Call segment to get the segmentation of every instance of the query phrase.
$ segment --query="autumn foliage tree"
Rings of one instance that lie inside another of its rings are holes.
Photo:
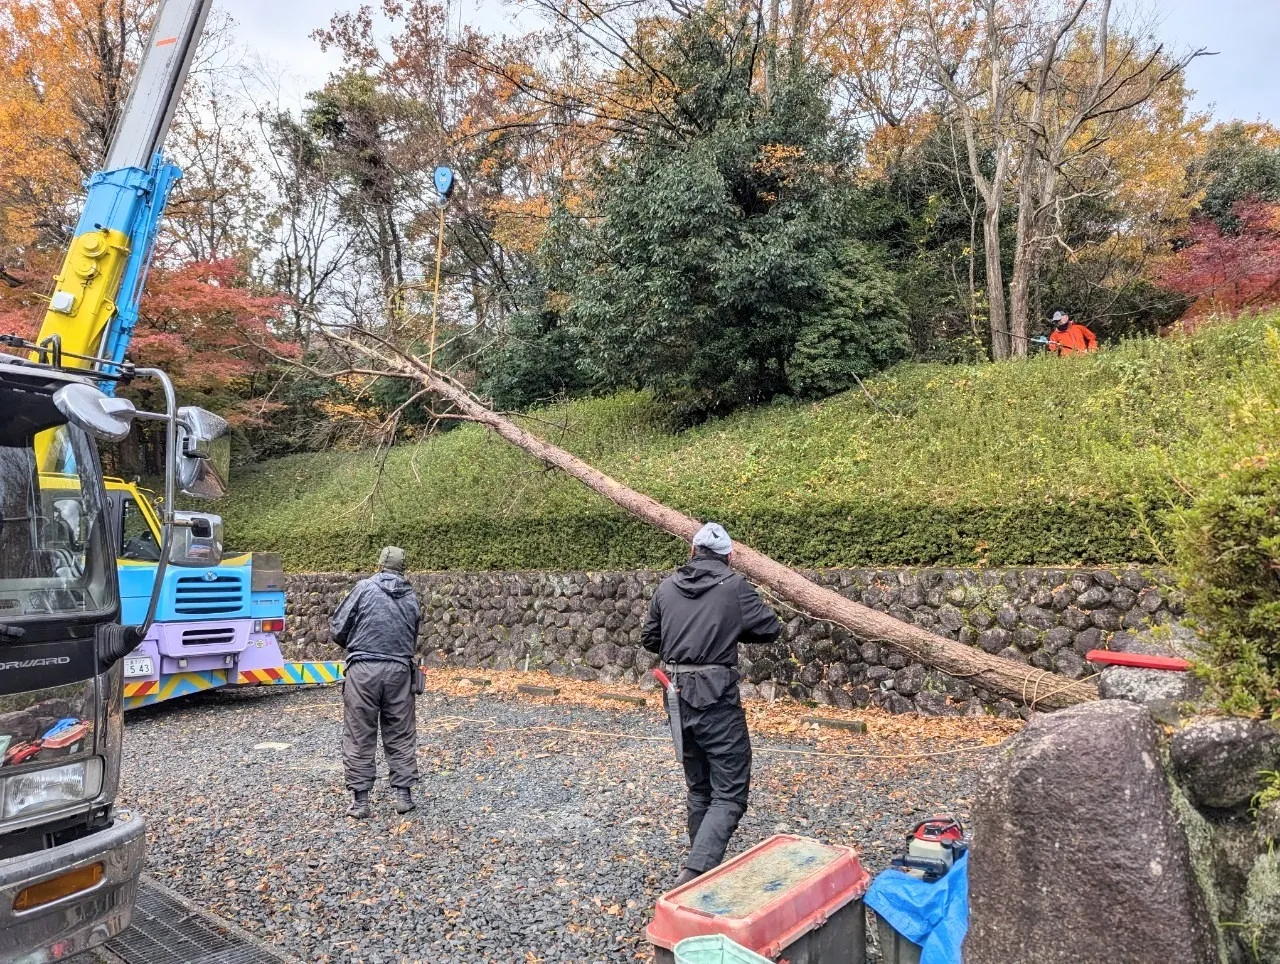
[[[0,177],[0,250],[5,264],[20,263],[33,247],[65,244],[75,220],[81,180],[100,163],[124,101],[144,35],[148,5],[142,0],[5,0],[0,7]]]
[[[1235,314],[1280,305],[1280,205],[1252,199],[1236,203],[1230,213],[1235,230],[1226,230],[1213,218],[1207,215],[1197,218],[1184,245],[1163,268],[1163,281],[1190,300],[1191,305],[1183,319],[1184,327],[1193,328],[1209,316]]]
[[[99,168],[126,99],[152,8],[142,0],[5,0],[0,7],[0,249],[0,331],[35,338],[47,306],[48,294],[83,205],[83,179]],[[143,295],[139,324],[128,355],[138,363],[159,365],[171,372],[184,401],[207,403],[239,426],[250,427],[270,409],[260,384],[272,356],[290,351],[276,336],[284,298],[261,289],[249,272],[255,237],[250,219],[265,220],[266,213],[248,168],[244,132],[231,126],[207,82],[193,78],[169,144],[190,174],[176,194],[157,261]],[[209,30],[210,44],[221,42],[216,29]]]
[[[467,27],[451,30],[444,5],[426,0],[383,0],[377,27],[372,6],[336,15],[316,36],[322,48],[340,55],[342,66],[312,98],[302,120],[358,248],[354,253],[379,279],[381,306],[364,297],[344,301],[343,311],[366,325],[376,320],[404,324],[422,313],[432,283],[439,225],[431,184],[434,167],[447,163],[467,186],[453,197],[445,225],[443,322],[452,336],[482,340],[518,307],[514,294],[545,226],[560,144],[543,117],[545,108],[528,96],[520,84],[541,45],[539,37],[493,38]]]
[[[213,408],[237,426],[259,425],[271,408],[261,400],[265,386],[253,383],[262,376],[272,358],[293,353],[291,347],[273,334],[286,302],[278,295],[256,293],[247,284],[244,263],[231,259],[208,262],[189,262],[171,268],[162,267],[154,273],[154,285],[144,302],[133,344],[135,356],[165,369],[183,388],[187,398]]]

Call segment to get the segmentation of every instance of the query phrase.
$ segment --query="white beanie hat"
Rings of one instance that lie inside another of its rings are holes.
[[[723,556],[729,555],[733,550],[733,543],[726,530],[720,524],[713,522],[707,522],[694,537],[692,542],[693,548],[704,548]]]

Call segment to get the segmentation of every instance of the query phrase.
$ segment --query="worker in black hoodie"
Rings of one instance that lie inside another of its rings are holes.
[[[672,732],[686,776],[690,850],[675,886],[689,882],[719,864],[747,807],[751,770],[751,745],[739,694],[738,643],[769,643],[781,633],[781,624],[750,583],[730,568],[734,544],[722,526],[708,522],[694,537],[690,561],[664,580],[655,591],[641,637],[645,648],[659,655],[662,667],[678,688],[678,714],[670,714],[681,733]]]

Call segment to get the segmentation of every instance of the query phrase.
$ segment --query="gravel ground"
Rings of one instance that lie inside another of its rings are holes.
[[[341,710],[337,688],[296,691],[213,694],[129,714],[125,749],[124,802],[147,815],[149,831],[148,873],[209,910],[304,960],[384,962],[620,962],[650,959],[643,933],[652,904],[676,876],[683,846],[683,787],[659,711],[519,699],[497,693],[476,697],[427,693],[419,703],[419,809],[404,820],[392,811],[381,760],[372,821],[348,821],[339,750]],[[885,867],[913,821],[934,812],[952,812],[967,822],[975,773],[987,749],[899,760],[851,756],[941,750],[978,743],[954,734],[914,744],[876,734],[868,736],[757,736],[752,801],[730,854],[777,832],[788,831],[858,847],[872,875]]]

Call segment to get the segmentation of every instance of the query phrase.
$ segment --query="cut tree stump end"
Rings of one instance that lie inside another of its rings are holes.
[[[813,716],[807,716],[802,719],[805,724],[863,734],[868,732],[867,724],[860,720],[846,720]]]
[[[637,706],[648,706],[648,701],[644,698],[636,695],[615,693],[603,693],[599,696],[604,699],[625,703]]]
[[[547,687],[528,684],[518,684],[517,688],[518,692],[528,695],[539,696],[552,696],[559,695],[560,691],[559,687]]]

